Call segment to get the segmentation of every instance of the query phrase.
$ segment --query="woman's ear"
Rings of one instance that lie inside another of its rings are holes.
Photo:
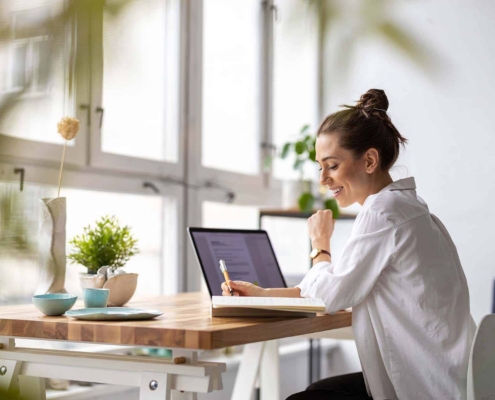
[[[366,173],[371,174],[375,172],[379,167],[380,162],[380,158],[379,154],[377,150],[373,148],[370,148],[365,154],[365,159]]]

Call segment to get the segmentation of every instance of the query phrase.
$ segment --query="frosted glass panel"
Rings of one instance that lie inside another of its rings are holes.
[[[314,132],[316,128],[317,106],[317,80],[318,20],[315,8],[316,4],[305,0],[285,0],[277,2],[280,18],[274,27],[274,142],[280,152],[281,146],[287,141],[293,141],[303,126],[309,124]],[[293,159],[281,161],[278,157],[273,164],[275,177],[282,179],[295,178],[299,176],[292,170]],[[306,176],[310,177],[314,176],[314,171],[310,170]]]
[[[42,142],[63,144],[63,140],[57,132],[57,123],[63,115],[74,115],[74,109],[68,95],[68,70],[70,31],[64,28],[70,21],[64,21],[62,17],[65,0],[44,0],[14,1],[0,0],[0,82],[0,133],[8,136]],[[70,141],[68,145],[73,146],[75,141]]]
[[[138,242],[140,253],[134,256],[125,267],[126,271],[139,273],[136,295],[156,295],[173,292],[173,285],[168,285],[168,281],[176,281],[177,251],[176,239],[177,235],[177,224],[172,217],[177,213],[174,199],[158,197],[74,189],[63,189],[61,194],[67,198],[67,222],[66,229],[67,241],[83,231],[83,227],[90,225],[94,227],[94,222],[104,215],[115,215],[122,224],[129,225]],[[40,198],[56,197],[56,188],[26,184],[23,193],[19,191],[18,182],[12,183],[0,182],[0,270],[0,304],[29,303],[36,288],[38,275],[38,203]],[[68,262],[66,270],[66,288],[68,292],[80,295],[82,291],[79,281],[79,273],[86,272],[86,268]],[[72,251],[71,246],[67,244],[67,254]],[[164,223],[167,228],[164,238]]]
[[[258,207],[236,205],[212,202],[203,202],[203,227],[214,228],[247,229],[258,229]]]
[[[228,0],[205,0],[204,5],[203,61],[202,164],[207,167],[253,175],[258,174],[260,165],[259,102],[259,85],[259,54],[261,3],[259,0],[232,1]]]
[[[102,106],[104,110],[102,133],[102,151],[141,158],[177,162],[178,80],[178,65],[179,61],[177,27],[174,22],[178,15],[175,0],[106,0],[105,5],[103,29],[103,50],[104,54],[103,93]]]

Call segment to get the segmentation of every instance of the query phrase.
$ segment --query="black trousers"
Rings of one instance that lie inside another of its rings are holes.
[[[310,385],[304,392],[300,392],[290,396],[285,400],[372,400],[372,398],[368,396],[362,372],[355,373],[332,377],[318,381]]]

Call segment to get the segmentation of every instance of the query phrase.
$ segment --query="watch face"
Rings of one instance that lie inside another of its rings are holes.
[[[320,252],[320,250],[316,248],[312,250],[310,254],[310,258],[315,258]]]

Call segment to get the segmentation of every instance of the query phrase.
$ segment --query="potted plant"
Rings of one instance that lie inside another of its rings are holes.
[[[299,180],[295,183],[295,187],[299,189],[297,201],[300,210],[308,212],[313,210],[317,199],[312,191],[312,181],[305,178],[305,165],[309,162],[314,164],[316,155],[315,145],[316,141],[316,136],[309,133],[309,125],[304,125],[299,132],[299,136],[294,142],[286,142],[283,146],[280,154],[280,158],[285,159],[292,153],[294,154],[294,160],[293,169],[299,173]],[[337,202],[334,198],[323,199],[324,192],[320,191],[319,199],[325,209],[331,209],[335,219],[340,214]]]
[[[138,274],[125,272],[122,268],[132,256],[138,253],[137,240],[132,236],[129,226],[121,226],[115,216],[102,216],[94,228],[90,226],[85,227],[83,233],[74,237],[69,243],[73,248],[73,252],[67,256],[70,261],[84,266],[88,269],[88,274],[79,274],[82,288],[93,287],[102,287],[111,289],[108,305],[119,306],[128,302],[136,290]]]

